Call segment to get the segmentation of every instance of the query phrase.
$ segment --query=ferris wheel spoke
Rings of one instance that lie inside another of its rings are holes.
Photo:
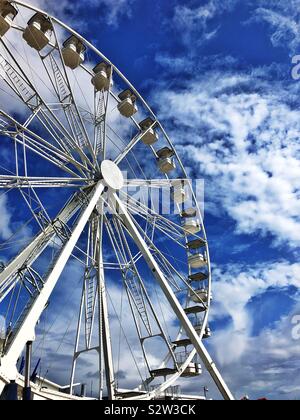
[[[67,223],[76,213],[80,207],[86,203],[87,197],[86,193],[75,193],[72,197],[53,221],[44,226],[43,228],[27,246],[19,252],[19,254],[3,267],[3,271],[0,272],[0,303],[2,302],[16,282],[18,272],[23,268],[30,267],[53,240],[57,234],[62,231]]]
[[[24,177],[10,176],[0,175],[0,189],[27,188],[71,188],[78,187],[86,185],[87,179],[73,178],[51,178]]]
[[[191,293],[193,290],[189,284],[184,276],[173,266],[169,260],[159,248],[154,244],[153,237],[148,236],[146,231],[143,228],[134,218],[131,213],[132,220],[146,243],[149,249],[153,254],[154,258],[157,258],[157,263],[161,264],[167,274],[167,278],[172,288],[174,289],[175,293],[181,292],[183,287],[187,290],[191,289]],[[123,222],[121,215],[117,213],[118,211],[115,200],[110,199],[107,201],[102,197],[101,199],[108,207],[114,216],[114,217]],[[143,258],[143,254],[139,249],[139,253],[135,256],[133,258],[135,265],[139,260]],[[125,255],[124,250],[120,250],[120,246],[122,246],[122,241],[116,241],[115,248],[117,249]],[[125,224],[124,227],[130,236],[130,233]],[[123,203],[129,213],[130,213],[130,209]],[[169,254],[170,259],[174,259],[173,255]],[[125,260],[124,265],[128,264],[127,260]],[[178,284],[178,279],[182,285]],[[181,266],[184,264],[180,261]],[[153,229],[154,231],[155,226],[154,224]]]
[[[0,134],[9,138],[27,150],[32,152],[46,160],[62,170],[77,177],[79,175],[67,165],[73,165],[78,171],[83,172],[86,168],[71,157],[57,149],[57,148],[21,124],[3,111],[0,109]],[[17,167],[15,171],[19,171]]]
[[[133,137],[133,138],[125,148],[119,155],[115,160],[115,162],[118,166],[121,163],[134,148],[143,138],[145,136],[157,125],[157,122],[154,122],[148,129],[144,131],[139,133]]]
[[[164,341],[167,351],[176,366],[176,359],[170,342],[162,326],[152,302],[151,297],[140,274],[133,257],[128,240],[119,219],[115,218],[110,221],[106,216],[105,222],[111,243],[118,261],[123,281],[123,285],[126,291],[129,305],[145,362],[149,375],[151,375],[151,362],[145,347],[145,342],[155,338],[159,337]]]
[[[111,95],[111,91],[109,86],[108,91],[102,90],[99,93],[95,87],[94,94],[94,113],[93,118],[95,123],[94,138],[94,149],[96,156],[101,156],[104,161],[106,159],[107,151],[107,142],[108,138],[107,133],[107,128],[108,124],[107,119]],[[113,69],[110,65],[109,80],[108,82],[110,87],[112,83]]]
[[[176,294],[177,293],[186,290],[194,293],[193,289],[187,280],[185,276],[183,276],[179,269],[172,264],[170,260],[180,263],[181,269],[185,262],[174,260],[174,255],[164,252],[156,246],[152,238],[145,233],[143,229],[138,222],[136,222],[133,216],[131,216],[134,223],[137,228],[147,244],[148,248],[152,251],[154,257],[159,265],[166,275],[167,279]],[[207,309],[206,305],[203,306]]]
[[[87,132],[82,116],[76,103],[67,70],[62,56],[62,52],[58,38],[55,24],[52,22],[53,33],[55,38],[55,44],[56,48],[49,54],[44,55],[40,54],[41,59],[48,76],[51,82],[54,91],[65,115],[74,138],[76,139],[76,142],[80,149],[87,148],[92,158],[93,164],[98,165],[97,159]],[[55,51],[58,53],[54,55]]]
[[[107,305],[106,288],[102,250],[103,234],[103,216],[99,216],[95,214],[90,217],[87,245],[85,269],[81,301],[80,306],[72,367],[70,385],[70,391],[73,395],[74,381],[78,359],[82,355],[97,350],[99,355],[99,379],[100,383],[99,392],[99,397],[101,401],[104,384],[103,378],[105,370],[108,393],[110,399],[114,399],[115,391],[115,384],[109,322]],[[96,319],[98,320],[98,328],[95,327]],[[81,339],[83,329],[83,339]]]
[[[157,212],[154,208],[149,207],[144,203],[135,199],[130,195],[122,191],[121,190],[121,195],[123,198],[123,200],[127,207],[132,213],[137,215],[146,220],[164,233],[169,236],[169,238],[177,242],[178,246],[185,247],[182,243],[182,239],[184,238],[185,234],[183,227],[171,220]],[[129,181],[127,185],[131,186],[132,185],[139,185],[139,181],[135,184],[135,181]],[[165,184],[163,183],[162,185],[169,185],[168,182]],[[147,185],[147,181],[145,181],[145,186]],[[197,237],[197,235],[194,236]]]
[[[1,37],[1,42],[10,58],[9,62],[0,52],[0,69],[4,72],[5,76],[4,80],[7,85],[32,113],[32,117],[29,121],[32,123],[34,118],[38,120],[51,136],[55,143],[62,151],[67,152],[72,155],[75,150],[78,153],[82,161],[85,166],[94,167],[78,143],[76,135],[74,139],[74,132],[70,133],[51,109],[42,98],[25,73]]]

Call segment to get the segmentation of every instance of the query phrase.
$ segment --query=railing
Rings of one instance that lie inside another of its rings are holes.
[[[158,400],[171,399],[178,400],[181,395],[181,387],[177,385],[178,386],[173,386],[168,388],[162,393],[158,396],[155,398]],[[151,386],[150,388],[150,392],[154,391],[163,385],[157,385],[155,386]]]

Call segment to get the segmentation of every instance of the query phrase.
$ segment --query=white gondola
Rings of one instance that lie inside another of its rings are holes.
[[[73,35],[65,41],[63,45],[62,54],[64,61],[65,65],[73,70],[74,70],[80,66],[84,61],[86,48],[82,41],[75,36]]]
[[[129,89],[128,89],[123,92],[119,94],[119,98],[121,101],[118,105],[118,109],[122,116],[127,117],[125,118],[130,118],[138,112],[138,108],[136,103],[137,99],[136,95]]]
[[[104,91],[108,91],[110,87],[114,86],[113,85],[112,74],[112,67],[108,64],[105,62],[101,62],[92,70],[95,74],[93,78],[92,77],[92,82],[97,92],[104,90]]]
[[[3,1],[1,2],[0,3],[0,35],[1,37],[5,35],[11,27],[16,16],[17,16],[18,12],[14,6],[7,1]]]
[[[170,150],[167,146],[157,152],[158,160],[158,166],[161,172],[165,174],[167,174],[172,171],[176,169],[176,165],[174,157],[175,153],[171,148]]]
[[[188,194],[185,187],[185,182],[182,180],[177,180],[172,183],[172,198],[176,204],[182,204],[187,201],[188,197]]]
[[[192,208],[185,211],[181,214],[182,220],[182,226],[186,234],[194,235],[200,232],[201,230],[201,225],[200,221],[197,217],[197,211]]]
[[[158,141],[159,137],[156,131],[155,130],[155,122],[152,118],[148,118],[144,120],[139,124],[141,128],[142,132],[142,136],[141,141],[145,144],[150,146],[154,144]]]
[[[28,21],[28,25],[25,30],[23,34],[24,39],[30,47],[39,51],[46,47],[50,41],[53,29],[50,20],[46,17],[40,13],[37,13]]]
[[[189,242],[187,245],[188,251],[188,263],[191,268],[196,269],[201,268],[207,266],[208,261],[206,256],[205,253],[202,253],[201,250],[206,245],[205,241],[201,239],[197,239],[197,240]]]

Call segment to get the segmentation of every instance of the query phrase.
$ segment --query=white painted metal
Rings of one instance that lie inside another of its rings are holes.
[[[114,162],[106,160],[104,160],[101,164],[101,175],[103,179],[104,184],[109,188],[113,190],[119,190],[123,188],[124,184],[124,178],[122,173],[118,167]]]
[[[46,279],[44,287],[33,304],[31,310],[28,314],[5,355],[1,360],[1,367],[12,380],[16,379],[17,374],[16,367],[17,361],[25,346],[28,341],[34,341],[35,337],[35,327],[45,307],[70,256],[84,228],[104,190],[104,185],[100,182],[95,188],[90,198],[90,200],[86,208],[83,212],[69,240],[63,249],[53,268],[53,269],[48,278]]]
[[[78,209],[82,203],[82,199],[80,198],[80,194],[76,194],[57,216],[54,222],[52,222],[33,239],[31,243],[20,252],[11,262],[7,264],[2,272],[0,272],[0,304],[11,289],[16,281],[16,275],[23,266],[31,266],[32,264],[38,257],[52,240],[54,237],[57,229],[61,223],[66,223],[74,214]]]
[[[100,334],[101,339],[103,348],[103,353],[104,365],[106,377],[106,382],[108,394],[108,398],[112,401],[115,397],[115,390],[116,386],[115,381],[114,372],[113,355],[111,341],[110,327],[108,311],[107,296],[105,277],[104,267],[103,244],[103,216],[101,219],[99,234],[97,240],[98,244],[96,257],[98,262],[98,267],[99,303],[100,301],[99,310],[99,316],[102,322],[101,321],[102,334]],[[101,366],[101,359],[100,364]]]
[[[211,375],[214,381],[225,400],[234,400],[233,396],[216,367],[215,363],[214,363],[186,314],[171,288],[169,284],[143,238],[139,233],[132,219],[123,203],[115,193],[114,198],[120,209],[120,216],[123,220],[145,259],[154,276],[159,283],[161,288],[182,325],[184,329],[204,363],[208,371]]]

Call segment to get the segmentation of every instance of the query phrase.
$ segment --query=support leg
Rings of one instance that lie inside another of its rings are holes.
[[[26,353],[25,372],[25,381],[23,393],[23,400],[26,401],[30,401],[31,399],[31,388],[30,384],[31,370],[32,350],[32,341],[28,341],[26,345]]]
[[[225,400],[234,400],[234,398],[209,354],[203,344],[202,341],[193,327],[189,319],[165,277],[158,264],[154,258],[145,241],[142,237],[137,229],[133,220],[123,203],[115,193],[114,199],[119,209],[120,216],[126,226],[137,246],[143,255],[148,265],[159,284],[166,297],[179,320],[198,353],[220,392]]]
[[[97,258],[99,266],[98,268],[99,294],[99,305],[100,317],[102,329],[102,340],[103,355],[105,367],[106,379],[108,394],[108,400],[115,400],[115,382],[113,361],[110,330],[107,302],[106,289],[104,268],[103,253],[103,217],[102,215],[99,224],[98,247],[98,258]]]

